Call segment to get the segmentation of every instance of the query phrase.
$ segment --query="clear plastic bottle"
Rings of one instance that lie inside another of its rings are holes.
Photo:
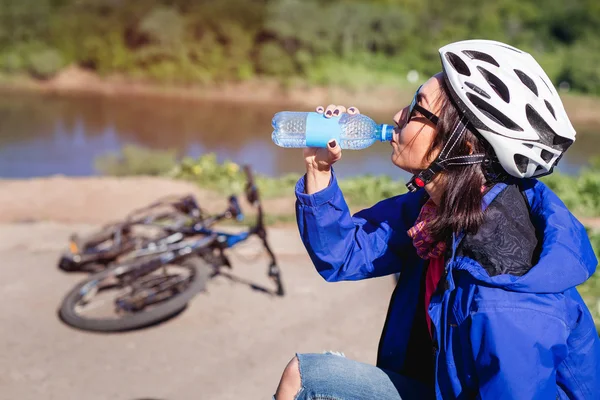
[[[280,147],[293,148],[316,147],[326,147],[328,142],[332,139],[336,139],[342,149],[357,150],[367,148],[377,141],[390,141],[395,127],[384,124],[377,125],[369,116],[361,114],[351,115],[346,113],[336,117],[326,118],[321,114],[314,112],[298,112],[284,111],[275,114],[272,120],[272,126],[274,130],[272,134],[272,141]]]

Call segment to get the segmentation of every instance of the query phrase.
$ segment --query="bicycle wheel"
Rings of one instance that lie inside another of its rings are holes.
[[[191,298],[204,289],[207,282],[214,270],[213,266],[200,257],[189,257],[176,264],[167,264],[150,273],[131,279],[132,274],[149,264],[135,265],[118,265],[92,275],[74,288],[66,295],[59,310],[60,318],[67,324],[80,329],[91,331],[112,332],[132,330],[155,324],[175,315],[184,309]]]

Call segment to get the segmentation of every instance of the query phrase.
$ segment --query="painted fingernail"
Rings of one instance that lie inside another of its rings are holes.
[[[329,109],[326,113],[327,116],[331,116],[332,115],[332,111],[330,110]]]
[[[353,112],[355,111],[355,108],[354,107],[350,107],[348,110],[348,111]]]
[[[317,111],[320,112],[321,112],[325,109],[324,108],[319,106],[318,108],[317,106]]]
[[[334,110],[333,115],[337,115],[335,116],[339,115],[340,112],[339,109],[335,109],[337,110]]]
[[[331,148],[335,148],[337,144],[336,141],[337,140],[333,140],[328,143]]]

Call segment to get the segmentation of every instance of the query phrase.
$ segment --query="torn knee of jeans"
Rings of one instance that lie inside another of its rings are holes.
[[[342,357],[346,357],[344,353],[342,352],[333,351],[327,350],[328,351],[323,351],[323,354],[330,355],[334,355]]]

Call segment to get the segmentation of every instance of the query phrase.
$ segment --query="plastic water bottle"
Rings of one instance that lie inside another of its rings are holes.
[[[328,142],[333,138],[337,141],[342,149],[348,149],[357,150],[367,148],[377,141],[391,141],[393,135],[394,127],[386,124],[377,124],[370,118],[362,114],[351,115],[345,113],[340,116],[334,116],[330,118],[326,118],[321,114],[314,112],[296,112],[284,111],[276,113],[272,120],[273,131],[272,136],[273,142],[279,146],[289,148],[320,147],[326,147]]]

